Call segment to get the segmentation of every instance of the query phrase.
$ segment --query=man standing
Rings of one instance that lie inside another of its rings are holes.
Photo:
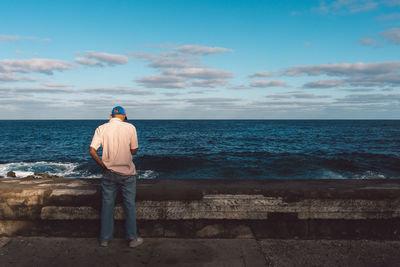
[[[102,190],[101,230],[100,237],[100,246],[107,247],[109,241],[113,238],[114,226],[114,208],[117,191],[120,189],[122,193],[126,222],[126,237],[129,242],[129,247],[136,247],[143,243],[143,239],[137,236],[135,202],[136,192],[136,170],[131,156],[137,154],[138,145],[136,129],[133,125],[124,121],[127,119],[125,110],[120,106],[113,108],[110,117],[110,121],[100,126],[96,129],[91,143],[89,152],[93,159],[102,167],[102,171],[104,175],[101,186]],[[101,160],[96,151],[101,145],[103,149]]]

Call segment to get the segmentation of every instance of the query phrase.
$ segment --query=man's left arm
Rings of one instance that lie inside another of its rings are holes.
[[[138,146],[138,142],[136,129],[133,125],[133,132],[131,136],[130,145],[130,150],[132,155],[136,155],[137,154]]]

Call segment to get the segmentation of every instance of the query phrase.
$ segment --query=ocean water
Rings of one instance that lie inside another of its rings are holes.
[[[206,179],[223,178],[274,178],[278,179],[321,178],[354,179],[383,178],[400,178],[400,120],[219,120],[131,120],[138,130],[139,150],[134,159],[140,179],[202,178]],[[25,120],[15,121],[5,120],[0,122],[0,175],[5,176],[8,171],[14,171],[19,178],[38,172],[45,172],[66,177],[83,177],[88,178],[101,177],[100,169],[88,154],[89,147],[95,128],[107,121],[91,120]]]

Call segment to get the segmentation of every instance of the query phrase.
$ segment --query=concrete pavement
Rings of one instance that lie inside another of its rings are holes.
[[[34,237],[2,237],[0,241],[0,266],[4,267],[33,266],[160,266],[215,266],[222,267],[249,266],[253,267],[264,266],[399,266],[400,260],[400,241],[345,240],[302,240],[264,239],[260,240],[252,239],[189,239],[147,238],[142,246],[134,249],[128,248],[125,239],[114,239],[107,248],[99,248],[95,238]]]

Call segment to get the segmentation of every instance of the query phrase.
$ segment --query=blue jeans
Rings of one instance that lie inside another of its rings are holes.
[[[136,192],[136,176],[127,176],[121,175],[111,172],[103,177],[101,186],[102,188],[102,199],[101,222],[100,242],[107,241],[113,238],[114,228],[114,212],[115,200],[117,192],[120,189],[122,193],[126,223],[126,239],[137,239],[136,214],[135,202]]]

